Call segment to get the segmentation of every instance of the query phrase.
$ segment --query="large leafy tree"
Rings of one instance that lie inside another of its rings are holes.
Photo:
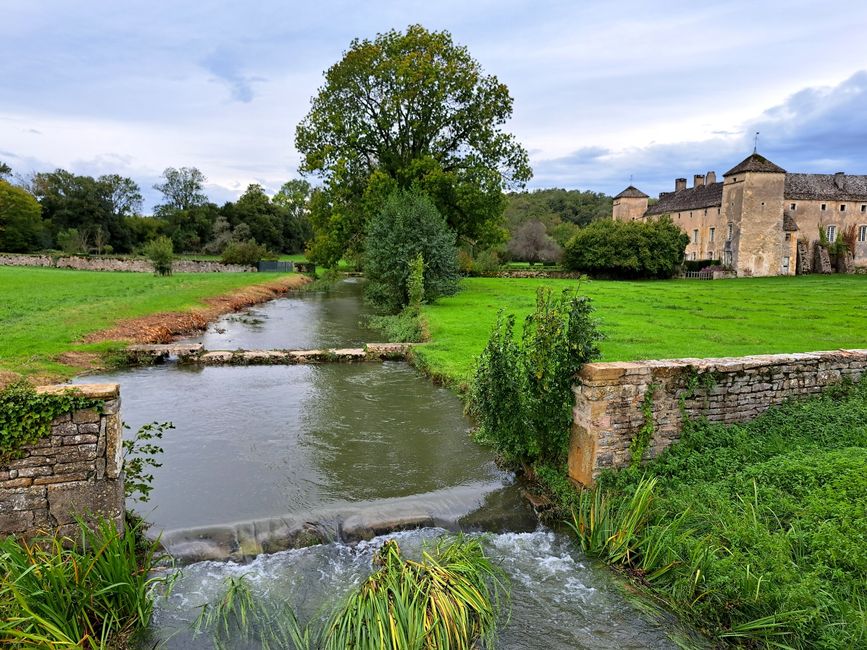
[[[325,84],[313,99],[310,111],[296,129],[296,147],[302,155],[301,171],[319,176],[324,184],[312,197],[310,210],[315,236],[309,251],[316,261],[332,264],[344,253],[362,248],[366,222],[395,190],[414,187],[428,195],[458,235],[472,241],[491,241],[503,238],[499,223],[504,205],[502,190],[522,186],[531,176],[527,154],[514,137],[501,129],[512,112],[513,101],[506,86],[484,72],[465,47],[456,45],[448,32],[431,32],[416,24],[405,31],[388,31],[372,40],[354,40],[342,59],[325,73]]]
[[[43,226],[40,206],[33,196],[23,189],[0,179],[0,252],[26,252],[38,248]]]
[[[163,181],[152,186],[164,195],[164,203],[156,206],[155,211],[158,216],[165,216],[172,212],[187,210],[194,207],[206,205],[208,197],[204,194],[203,187],[207,179],[201,171],[194,167],[182,167],[178,169],[170,167],[165,169],[162,175]]]
[[[141,195],[137,184],[130,179],[116,175],[101,176],[97,179],[90,176],[78,175],[63,169],[34,174],[30,185],[33,193],[42,206],[42,214],[50,229],[51,236],[56,238],[61,231],[73,229],[91,239],[102,240],[103,244],[109,244],[118,252],[130,251],[131,235],[126,220],[141,208]]]

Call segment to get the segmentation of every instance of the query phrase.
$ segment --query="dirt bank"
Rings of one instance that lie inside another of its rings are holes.
[[[179,337],[191,335],[206,328],[208,324],[225,314],[237,311],[284,295],[289,291],[297,289],[312,281],[308,276],[293,275],[259,284],[248,286],[230,293],[206,299],[205,306],[182,312],[163,312],[120,321],[111,328],[90,334],[81,342],[92,343],[107,341],[124,341],[132,343],[168,343]]]

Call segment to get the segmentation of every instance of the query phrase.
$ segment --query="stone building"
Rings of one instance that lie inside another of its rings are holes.
[[[615,220],[640,220],[667,215],[691,238],[684,254],[688,260],[719,260],[742,276],[790,275],[811,268],[820,228],[831,244],[848,235],[855,240],[853,265],[867,268],[867,175],[789,173],[759,154],[754,153],[723,175],[723,181],[717,181],[715,171],[695,175],[691,188],[684,177],[676,179],[674,192],[662,192],[654,205],[649,205],[649,196],[631,185],[613,199],[613,216]]]

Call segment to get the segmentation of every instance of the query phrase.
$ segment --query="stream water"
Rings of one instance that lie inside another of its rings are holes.
[[[172,421],[176,427],[163,438],[162,467],[155,469],[151,502],[134,506],[163,536],[167,549],[186,565],[170,597],[157,602],[153,633],[170,648],[210,648],[210,641],[190,637],[188,626],[201,604],[217,596],[225,577],[246,574],[262,597],[292,603],[303,620],[315,619],[334,607],[347,590],[371,573],[371,556],[384,539],[397,536],[404,551],[417,554],[423,542],[448,530],[485,531],[484,543],[512,580],[512,617],[501,636],[501,648],[675,648],[667,635],[672,626],[633,607],[607,569],[590,564],[568,537],[539,527],[511,475],[496,468],[491,453],[472,442],[459,400],[451,392],[435,386],[404,363],[191,368],[169,364],[81,378],[79,382],[115,382],[121,385],[123,419],[133,431],[150,421]],[[345,347],[379,339],[359,324],[364,311],[358,282],[346,281],[327,294],[307,293],[275,301],[219,320],[198,338],[208,349]],[[290,548],[311,537],[328,543],[301,549]]]

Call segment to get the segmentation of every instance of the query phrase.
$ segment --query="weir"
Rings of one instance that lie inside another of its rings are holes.
[[[201,343],[178,343],[174,344],[130,345],[126,350],[129,360],[134,363],[151,363],[175,360],[179,363],[207,366],[238,365],[284,365],[318,363],[336,363],[397,360],[406,360],[414,344],[402,343],[368,343],[356,348],[296,349],[248,350],[244,349],[224,350],[206,350]]]

